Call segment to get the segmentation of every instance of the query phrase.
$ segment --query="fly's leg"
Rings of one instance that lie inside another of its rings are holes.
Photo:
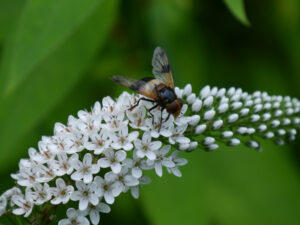
[[[155,105],[149,109],[149,114],[151,115],[152,119],[152,124],[154,124],[154,116],[151,112],[151,111],[159,106],[159,104],[157,104]]]
[[[139,105],[140,101],[142,100],[154,103],[156,101],[153,100],[142,97],[142,98],[139,99],[135,105],[128,109],[131,111],[132,110]]]
[[[170,117],[171,113],[169,113],[167,117],[164,121],[164,122],[168,121],[168,120]]]
[[[159,128],[158,132],[160,132],[162,124],[162,118],[163,120],[162,114],[163,116],[163,110],[165,109],[164,106],[161,110],[161,116],[160,121]]]

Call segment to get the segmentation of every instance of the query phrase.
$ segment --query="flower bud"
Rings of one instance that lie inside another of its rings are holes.
[[[202,106],[202,101],[201,100],[197,98],[193,104],[192,107],[192,111],[195,112],[199,112]]]
[[[212,120],[215,115],[215,113],[214,109],[213,109],[206,111],[204,114],[204,120]]]
[[[193,104],[194,103],[196,99],[196,95],[193,93],[189,95],[188,95],[187,99],[187,103],[189,104]]]

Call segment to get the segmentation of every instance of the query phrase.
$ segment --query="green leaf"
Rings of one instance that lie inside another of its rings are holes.
[[[103,44],[113,23],[117,11],[119,0],[109,0],[97,1],[97,5],[91,0],[83,2],[87,4],[93,2],[94,9],[90,9],[90,15],[77,24],[77,28],[64,39],[54,51],[54,49],[41,59],[32,59],[35,63],[29,62],[31,65],[35,65],[27,75],[22,80],[20,87],[1,99],[0,104],[0,121],[2,129],[0,131],[0,169],[7,167],[16,158],[18,158],[18,154],[9,154],[10,151],[26,133],[30,131],[62,98],[74,85],[84,73],[86,68]],[[13,40],[7,50],[10,57],[5,62],[16,62],[13,56],[14,42]],[[78,6],[78,1],[63,1],[69,2],[69,6],[64,9],[74,8],[74,4]],[[34,1],[30,1],[28,7],[36,7],[41,4]],[[54,4],[63,4],[58,1],[50,1]],[[49,8],[42,13],[52,12]],[[27,60],[25,53],[24,60]],[[24,38],[28,35],[23,34]],[[37,19],[43,16],[39,15]],[[19,35],[18,31],[15,35]],[[24,147],[23,151],[27,151]],[[51,41],[50,45],[54,44]],[[45,49],[50,49],[46,46]]]
[[[250,23],[248,19],[245,11],[244,0],[224,0],[224,2],[227,6],[231,12],[236,18],[237,19],[243,24],[247,26],[250,26]]]
[[[162,179],[154,179],[153,183],[141,190],[141,196],[147,210],[148,216],[155,225],[184,224],[194,225],[203,224],[238,225],[242,224],[246,225],[275,224],[273,225],[290,224],[294,225],[299,224],[300,196],[295,194],[300,187],[299,177],[296,167],[290,159],[284,147],[279,147],[272,144],[263,143],[265,148],[263,152],[259,153],[253,150],[237,147],[235,149],[223,147],[215,152],[207,152],[196,150],[190,154],[186,153],[182,153],[182,157],[188,157],[189,163],[182,169],[183,173],[183,178],[174,178],[165,173]]]
[[[23,6],[24,6],[25,0],[1,0],[0,3],[0,41],[4,41],[2,40],[7,36],[11,29],[14,23],[17,19]]]
[[[3,95],[10,95],[18,86],[38,65],[38,64],[50,54],[61,46],[78,28],[97,8],[99,4],[104,1],[98,0],[88,0],[84,1],[80,0],[47,0],[43,1],[37,0],[29,0],[25,6],[18,24],[17,24],[15,33],[12,38],[12,42],[8,54],[5,55],[4,64],[1,71],[0,82],[3,85],[1,89]]]

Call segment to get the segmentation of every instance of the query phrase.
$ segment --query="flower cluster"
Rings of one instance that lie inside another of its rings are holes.
[[[78,119],[70,115],[67,125],[56,123],[54,129],[54,135],[49,137],[44,136],[38,144],[38,149],[29,148],[29,158],[20,160],[18,173],[11,174],[17,185],[0,196],[0,215],[11,213],[28,217],[29,221],[37,220],[33,209],[34,205],[50,205],[67,204],[71,201],[78,202],[78,209],[68,208],[66,213],[68,218],[59,220],[59,224],[98,224],[100,220],[100,213],[110,213],[110,206],[121,193],[130,191],[134,198],[138,198],[140,186],[151,182],[150,178],[144,176],[143,171],[154,169],[158,176],[163,176],[163,166],[167,172],[179,177],[181,173],[179,167],[186,164],[187,160],[178,156],[181,151],[191,151],[195,149],[216,150],[221,143],[230,146],[236,146],[242,143],[252,148],[260,150],[259,138],[271,139],[280,145],[295,138],[296,130],[300,124],[300,101],[289,97],[271,96],[264,92],[247,93],[235,88],[227,89],[205,86],[198,95],[192,92],[192,88],[189,84],[183,89],[175,88],[176,95],[183,100],[184,104],[180,114],[176,119],[171,115],[167,122],[168,113],[158,108],[152,111],[153,117],[148,113],[153,104],[148,102],[142,102],[132,110],[128,110],[137,103],[140,96],[132,95],[125,92],[116,100],[106,96],[101,103],[96,102],[91,111],[78,111]],[[160,125],[161,115],[164,122]],[[46,213],[52,213],[49,209]]]

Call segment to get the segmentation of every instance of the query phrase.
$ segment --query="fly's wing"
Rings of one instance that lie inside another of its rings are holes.
[[[158,80],[151,78],[144,78],[140,80],[138,80],[122,76],[114,76],[113,75],[112,80],[121,85],[132,90],[150,98],[155,99],[158,97],[156,91],[156,86],[162,82]]]
[[[169,60],[165,51],[160,47],[156,47],[154,51],[154,52],[152,60],[152,67],[153,65],[152,73],[154,74],[155,78],[161,80],[164,84],[173,89],[174,89],[174,84],[171,70],[169,62]]]

